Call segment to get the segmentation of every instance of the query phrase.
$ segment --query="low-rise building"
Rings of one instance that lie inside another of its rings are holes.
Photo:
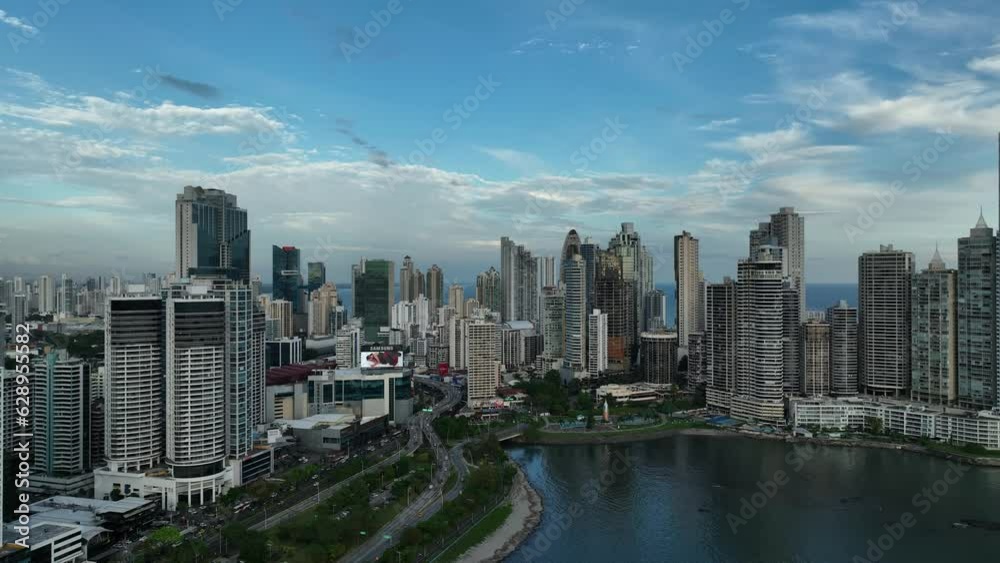
[[[362,447],[370,441],[383,435],[388,427],[386,416],[356,418],[351,414],[320,414],[297,420],[280,420],[275,423],[289,428],[301,447],[315,451],[348,451]]]
[[[840,399],[792,399],[790,407],[791,422],[796,427],[817,427],[826,429],[845,430],[869,429],[875,424],[879,424],[883,431],[916,438],[929,438],[955,444],[978,445],[991,450],[1000,450],[1000,414],[993,411],[970,411],[902,401],[878,401],[857,397]]]

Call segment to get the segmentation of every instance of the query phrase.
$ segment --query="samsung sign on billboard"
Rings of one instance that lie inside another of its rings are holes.
[[[367,369],[380,369],[403,368],[403,356],[402,352],[392,346],[369,346],[362,348],[361,355],[361,367]]]

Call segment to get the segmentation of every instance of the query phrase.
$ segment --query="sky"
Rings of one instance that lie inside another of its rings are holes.
[[[174,198],[188,184],[235,193],[251,218],[254,271],[269,281],[271,244],[299,246],[305,261],[324,261],[334,281],[349,281],[350,266],[363,256],[396,260],[410,254],[422,270],[438,263],[450,281],[466,281],[499,262],[499,238],[506,234],[538,255],[557,255],[569,228],[604,245],[623,221],[633,222],[654,257],[656,282],[673,280],[672,238],[685,229],[701,240],[702,267],[709,281],[735,274],[737,260],[747,254],[747,232],[780,207],[792,206],[806,217],[806,278],[812,282],[855,282],[858,254],[890,243],[913,252],[922,267],[936,247],[954,268],[958,237],[967,235],[982,209],[991,227],[998,222],[997,135],[1000,119],[1000,5],[989,0],[900,2],[716,0],[693,2],[575,0],[486,2],[411,0],[250,2],[238,0],[151,2],[109,0],[53,2],[47,14],[36,0],[13,0],[0,4],[0,275],[126,275],[173,271]]]

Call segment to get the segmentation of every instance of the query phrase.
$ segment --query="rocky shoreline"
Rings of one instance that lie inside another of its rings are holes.
[[[501,563],[511,554],[531,535],[540,524],[543,510],[543,501],[540,497],[519,467],[515,483],[510,499],[514,509],[503,525],[481,543],[464,554],[458,562],[463,563]]]

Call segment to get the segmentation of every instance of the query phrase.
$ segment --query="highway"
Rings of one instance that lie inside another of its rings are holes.
[[[444,394],[444,399],[435,405],[433,413],[419,413],[419,432],[410,431],[414,434],[422,434],[434,450],[437,467],[431,488],[422,493],[419,497],[378,532],[371,535],[367,542],[343,557],[341,561],[349,563],[359,563],[379,560],[386,551],[399,539],[399,535],[406,529],[434,515],[443,505],[444,500],[452,500],[461,492],[464,480],[468,474],[468,469],[461,457],[461,445],[449,451],[430,425],[433,419],[455,407],[463,399],[460,390],[451,385],[415,377],[415,381],[434,387]],[[446,499],[442,499],[442,492],[453,465],[458,469],[458,482],[448,494]]]

